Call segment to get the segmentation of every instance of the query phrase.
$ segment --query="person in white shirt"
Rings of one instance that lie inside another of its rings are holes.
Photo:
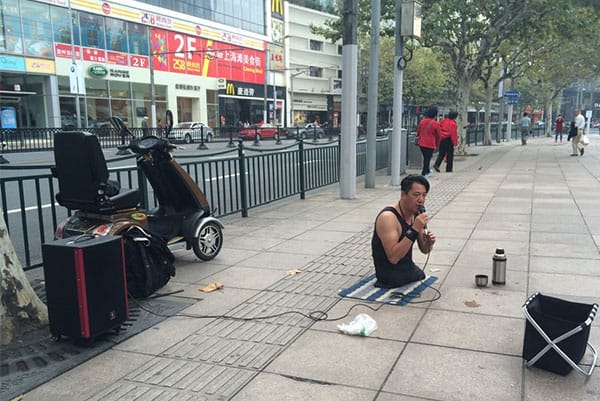
[[[582,156],[584,153],[584,147],[580,143],[581,138],[584,133],[585,125],[585,119],[578,108],[575,111],[575,126],[577,129],[577,135],[572,138],[572,152],[571,156],[577,156],[578,154]]]

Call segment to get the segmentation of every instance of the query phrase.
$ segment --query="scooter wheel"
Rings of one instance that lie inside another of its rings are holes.
[[[193,246],[194,254],[200,259],[206,261],[213,259],[219,252],[222,246],[223,239],[221,227],[216,222],[208,222],[201,230],[197,238],[194,239]]]

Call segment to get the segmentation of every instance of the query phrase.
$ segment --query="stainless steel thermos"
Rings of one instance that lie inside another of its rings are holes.
[[[495,285],[504,285],[506,280],[506,263],[507,259],[503,248],[497,248],[493,257],[493,261],[492,282]]]

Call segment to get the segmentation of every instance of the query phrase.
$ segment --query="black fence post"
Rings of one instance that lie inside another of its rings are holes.
[[[282,144],[281,139],[280,128],[281,127],[277,126],[276,139],[276,145],[280,145]]]
[[[236,146],[233,141],[233,126],[229,126],[229,130],[228,128],[229,134],[229,142],[227,146],[227,147],[231,148],[236,147]],[[223,129],[223,127],[220,128]]]
[[[313,142],[318,142],[317,126],[315,125],[313,125]]]
[[[305,166],[304,159],[304,141],[300,140],[298,142],[299,150],[298,163],[299,175],[300,197],[301,199],[305,199],[305,179],[304,164]]]
[[[200,143],[197,148],[199,150],[204,150],[208,149],[207,145],[205,144],[204,137],[204,127],[202,124],[200,127],[200,132],[201,134],[200,139]]]
[[[243,140],[239,140],[238,151],[239,173],[239,182],[241,207],[242,217],[248,217],[248,206],[247,193],[246,172],[246,168],[245,161]]]

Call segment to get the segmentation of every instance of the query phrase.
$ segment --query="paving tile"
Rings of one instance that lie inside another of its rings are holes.
[[[442,295],[441,299],[432,304],[432,309],[449,310],[468,313],[483,314],[510,317],[522,317],[522,306],[527,298],[526,292],[510,291],[488,287],[483,289],[473,288],[461,288],[443,284],[440,289]]]
[[[113,350],[109,350],[63,374],[43,385],[25,394],[24,400],[62,401],[79,399],[77,400],[87,399],[101,391],[133,370],[148,363],[152,360],[151,356]]]
[[[531,273],[529,279],[529,288],[531,292],[539,291],[543,293],[551,293],[565,295],[590,296],[590,297],[599,296],[600,280],[600,276],[586,276],[570,274],[540,273]]]
[[[237,395],[230,400],[233,401],[280,401],[284,399],[287,401],[329,401],[333,400],[356,401],[372,401],[376,394],[375,391],[325,382],[307,379],[300,377],[267,373],[261,373],[247,386]],[[283,391],[276,391],[280,389]]]
[[[600,375],[595,371],[593,375],[586,381],[585,377],[574,372],[572,372],[566,376],[562,376],[539,369],[535,368],[527,368],[525,372],[524,400],[529,401],[562,401],[566,400],[589,401],[597,401],[600,397]]]
[[[411,341],[416,343],[436,345],[478,351],[482,351],[521,357],[525,323],[523,318],[510,318],[457,312],[434,310],[428,310],[419,324]]]
[[[579,275],[600,275],[600,270],[598,267],[599,261],[592,259],[585,259],[564,255],[560,257],[556,256],[539,256],[531,255],[530,269],[532,272],[549,273],[574,274]]]
[[[299,269],[316,257],[313,255],[307,255],[303,253],[292,254],[279,252],[278,250],[270,250],[270,251],[257,254],[237,263],[236,266],[256,267],[288,271],[290,270]]]
[[[261,290],[269,287],[285,277],[285,272],[278,270],[257,268],[253,267],[231,266],[207,277],[202,280],[202,283],[207,284],[215,282],[221,282],[225,286],[237,288]]]
[[[404,346],[403,342],[384,340],[366,337],[359,337],[313,330],[309,330],[290,346],[267,367],[265,371],[278,374],[357,387],[365,389],[377,390],[382,384],[385,377],[391,368]]]
[[[488,285],[487,289],[491,290],[496,289],[507,291],[515,291],[524,292],[527,290],[528,280],[528,276],[526,272],[510,270],[506,269],[506,284],[497,286],[492,283],[493,275],[493,269],[491,265],[482,268],[470,266],[454,265],[448,274],[444,284],[446,286],[473,288],[475,288],[475,275],[480,274],[484,274],[488,276]]]
[[[388,392],[446,401],[496,401],[519,400],[521,392],[521,376],[522,362],[521,358],[502,355],[417,344],[408,344],[387,380],[383,390]]]

